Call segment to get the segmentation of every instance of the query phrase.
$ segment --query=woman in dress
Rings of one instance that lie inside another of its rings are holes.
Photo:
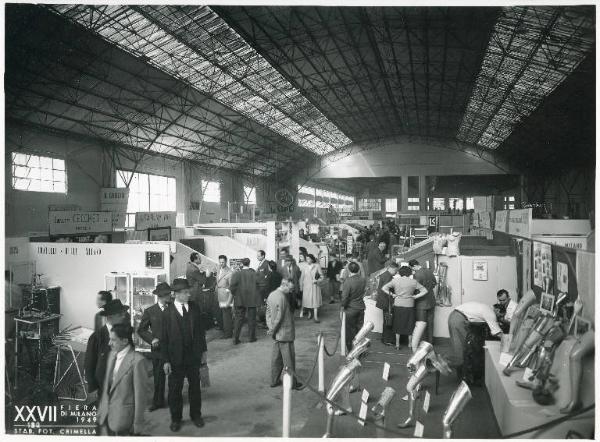
[[[392,327],[396,337],[396,349],[400,350],[400,335],[407,335],[410,347],[411,340],[410,336],[414,330],[415,324],[415,299],[423,297],[427,294],[427,289],[414,279],[411,278],[412,270],[409,266],[402,266],[399,270],[399,276],[395,277],[380,289],[394,298],[392,314],[393,318]],[[391,288],[395,290],[391,293]]]
[[[300,313],[299,317],[303,317],[305,310],[302,306],[303,291],[302,284],[302,275],[306,273],[308,268],[308,264],[306,261],[306,257],[307,253],[302,250],[300,250],[298,258],[297,267],[300,274],[298,282],[297,294],[298,300],[298,304],[300,307]]]
[[[302,271],[300,282],[300,287],[303,293],[302,296],[302,307],[308,309],[308,319],[314,318],[315,323],[319,323],[318,314],[318,309],[322,304],[322,299],[321,290],[318,284],[318,280],[323,280],[324,276],[315,256],[309,253],[306,258],[306,266]],[[311,316],[311,308],[313,314]],[[302,311],[300,316],[302,317]]]

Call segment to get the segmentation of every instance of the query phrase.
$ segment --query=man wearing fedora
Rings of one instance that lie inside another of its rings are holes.
[[[163,313],[163,324],[162,337],[160,344],[165,373],[168,377],[168,400],[171,416],[170,431],[177,432],[181,427],[183,404],[182,392],[185,378],[187,378],[189,386],[190,417],[197,427],[203,427],[204,423],[201,413],[200,366],[206,363],[206,356],[207,347],[205,335],[206,325],[203,320],[200,309],[195,303],[190,301],[190,287],[186,279],[176,278],[171,287],[175,295],[175,300]]]
[[[106,324],[91,334],[87,344],[84,363],[86,380],[88,385],[88,393],[98,392],[98,399],[102,392],[107,365],[107,360],[110,349],[109,343],[110,337],[110,332],[115,324],[130,324],[129,306],[125,305],[118,299],[113,299],[105,304],[104,308],[100,313],[106,320]]]
[[[157,296],[158,300],[156,304],[145,309],[137,331],[138,335],[151,346],[151,356],[153,367],[154,389],[153,402],[148,411],[152,411],[165,407],[165,374],[163,369],[164,361],[162,358],[161,345],[160,341],[162,337],[163,323],[163,313],[167,308],[171,301],[171,288],[167,282],[160,282],[152,293]]]

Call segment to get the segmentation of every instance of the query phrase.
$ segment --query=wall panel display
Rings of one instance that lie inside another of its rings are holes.
[[[49,235],[56,235],[82,234],[93,233],[99,233],[112,232],[113,221],[111,212],[87,212],[65,211],[49,211]]]
[[[494,226],[494,230],[503,232],[507,232],[508,213],[510,213],[506,210],[502,210],[500,211],[496,211],[495,221]]]
[[[532,208],[526,209],[510,210],[508,213],[508,233],[510,234],[528,237],[530,236],[530,229],[532,218]]]
[[[522,277],[522,294],[524,294],[531,289],[531,277],[532,279],[531,270],[531,241],[523,240],[522,245],[522,270],[523,268]]]
[[[533,242],[533,262],[534,284],[539,287],[541,287],[544,293],[549,293],[553,285],[552,260],[552,250],[551,245],[538,242]]]

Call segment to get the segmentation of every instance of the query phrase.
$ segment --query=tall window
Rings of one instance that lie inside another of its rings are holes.
[[[474,210],[474,198],[472,197],[468,197],[466,200],[466,210]]]
[[[221,203],[220,187],[220,183],[217,181],[210,181],[202,180],[201,185],[202,183],[203,195],[203,202]]]
[[[385,204],[386,212],[388,213],[397,212],[397,198],[388,198],[385,200]]]
[[[381,210],[381,199],[368,198],[358,199],[358,210],[364,211],[367,210]]]
[[[67,193],[67,182],[65,166],[65,161],[62,159],[12,152],[12,187],[17,190],[58,193]]]
[[[408,200],[408,210],[413,211],[418,211],[420,207],[419,198],[417,197],[409,197]]]
[[[433,210],[445,210],[445,199],[443,198],[433,198]]]
[[[256,205],[256,187],[252,186],[244,186],[244,204],[249,205]]]
[[[463,210],[463,199],[461,198],[449,198],[449,208],[453,210]]]
[[[122,188],[126,187],[126,183],[130,181],[127,214],[126,227],[133,227],[135,223],[135,218],[134,213],[139,212],[162,211],[176,211],[176,182],[175,178],[151,174],[139,173],[134,173],[129,171],[117,170],[117,175],[116,184],[118,188]]]
[[[504,199],[504,209],[514,209],[515,207],[515,197],[513,196],[505,196]]]

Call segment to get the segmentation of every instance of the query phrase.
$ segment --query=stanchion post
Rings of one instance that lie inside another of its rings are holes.
[[[283,371],[283,412],[282,433],[282,437],[289,438],[290,436],[291,403],[292,385],[292,376],[289,372],[286,366]]]
[[[341,319],[341,325],[340,346],[340,353],[342,356],[346,356],[346,312],[342,310]]]
[[[321,394],[325,392],[325,388],[324,365],[324,339],[321,331],[318,336],[318,390]]]

